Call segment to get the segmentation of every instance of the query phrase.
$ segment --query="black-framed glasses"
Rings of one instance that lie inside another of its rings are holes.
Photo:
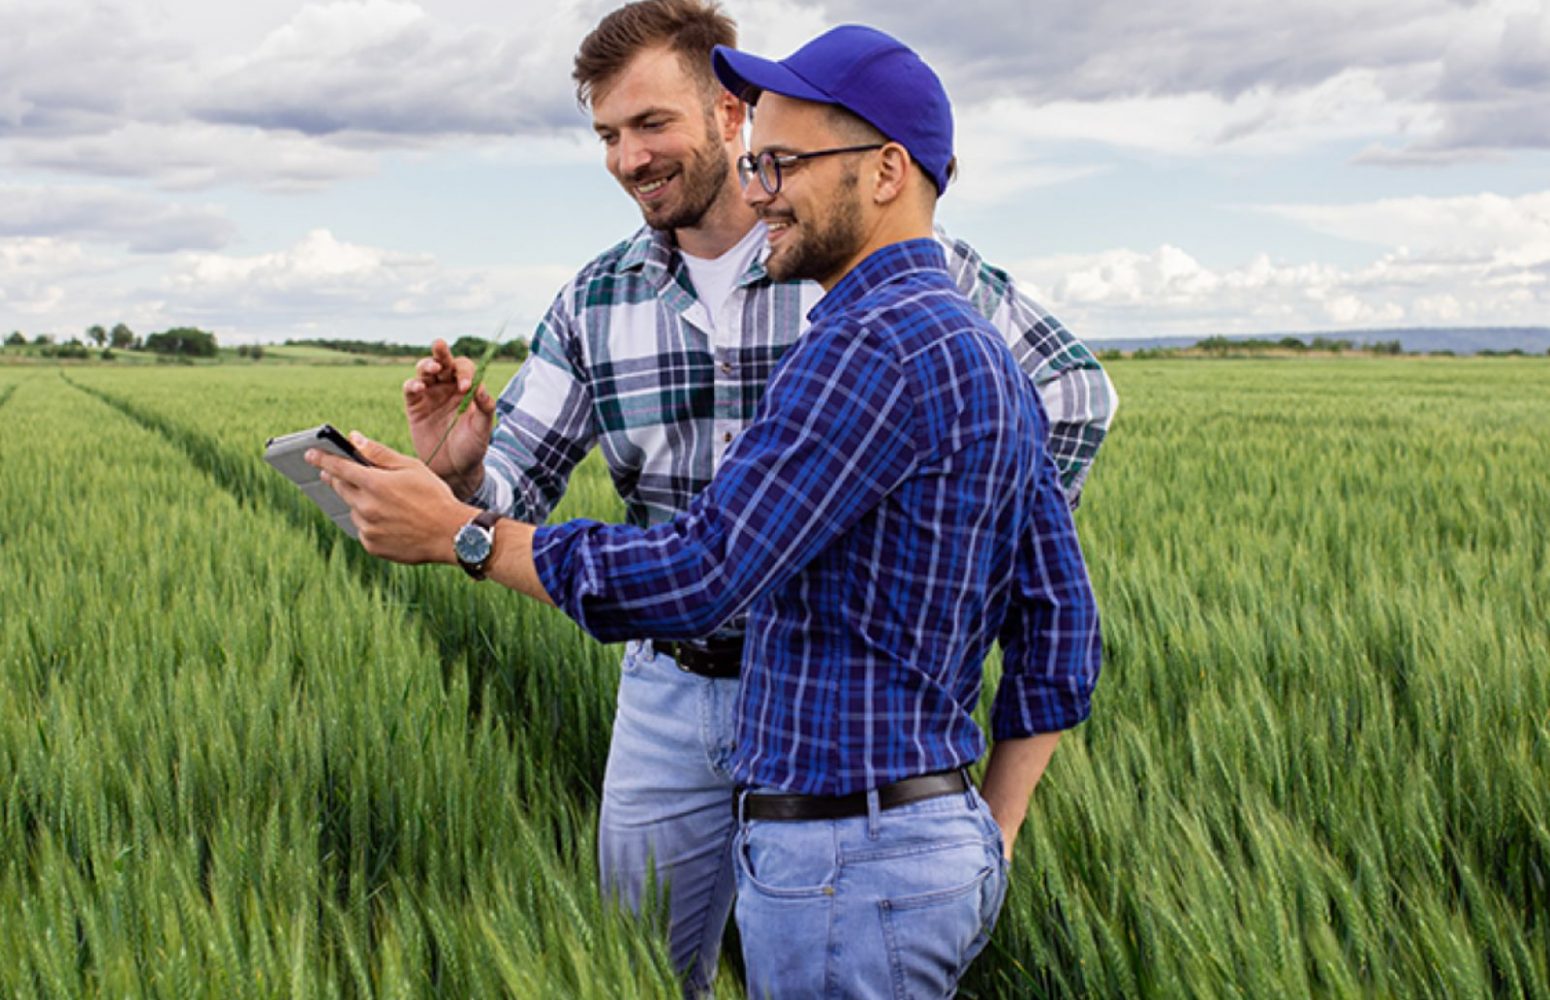
[[[737,168],[740,181],[745,188],[756,175],[762,187],[771,196],[778,194],[782,185],[782,171],[804,160],[838,154],[869,151],[883,148],[885,143],[868,144],[826,149],[802,153],[776,153],[766,150],[756,155],[745,153],[737,159]]]

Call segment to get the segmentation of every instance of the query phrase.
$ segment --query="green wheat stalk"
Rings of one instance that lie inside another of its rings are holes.
[[[507,317],[499,326],[494,336],[488,343],[477,364],[469,389],[464,395],[453,417],[449,422],[425,463],[428,467],[431,466],[459,420],[471,404],[489,365],[503,345],[503,337],[511,317]],[[462,485],[467,487],[461,475],[454,473]]]

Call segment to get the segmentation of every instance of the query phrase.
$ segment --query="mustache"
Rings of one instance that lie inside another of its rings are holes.
[[[647,183],[666,178],[677,172],[677,167],[671,167],[664,169],[660,167],[653,167],[648,165],[626,175],[626,180],[633,184]]]

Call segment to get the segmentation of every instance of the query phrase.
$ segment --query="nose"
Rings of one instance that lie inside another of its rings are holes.
[[[767,192],[757,176],[751,176],[746,183],[742,184],[742,196],[745,203],[756,210],[769,203],[773,196]]]
[[[631,176],[649,164],[652,157],[651,149],[640,137],[633,135],[631,130],[626,129],[620,134],[614,151],[616,159],[617,171],[623,176]]]

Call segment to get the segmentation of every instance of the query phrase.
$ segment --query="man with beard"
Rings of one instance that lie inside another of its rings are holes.
[[[693,638],[748,615],[733,759],[737,912],[751,996],[948,996],[985,943],[1004,899],[1009,852],[1060,733],[1086,718],[1101,659],[1097,611],[1059,476],[1045,446],[1047,416],[1002,336],[956,288],[931,222],[953,166],[951,108],[937,78],[911,50],[879,31],[854,25],[833,29],[778,64],[717,46],[714,70],[730,90],[757,104],[751,152],[740,159],[746,199],[766,225],[772,278],[816,281],[826,292],[809,314],[811,325],[776,366],[757,414],[685,512],[652,528],[578,521],[538,528],[502,517],[479,569],[494,580],[559,607],[600,640]],[[468,561],[453,533],[474,512],[424,465],[356,436],[375,469],[314,453],[330,483],[351,506],[367,551],[400,561]],[[972,716],[980,697],[983,661],[996,640],[1004,653],[982,795],[966,775],[987,745]]]
[[[433,466],[461,498],[486,511],[485,524],[458,525],[478,556],[496,515],[539,523],[560,499],[574,465],[595,445],[600,447],[634,526],[657,525],[683,512],[710,481],[733,441],[752,417],[770,373],[822,291],[814,282],[782,282],[765,267],[766,233],[734,178],[742,148],[743,103],[720,86],[710,71],[712,47],[736,42],[732,22],[704,0],[645,0],[611,12],[581,44],[573,73],[605,152],[606,167],[640,208],[646,226],[589,263],[562,290],[532,339],[532,356],[495,402],[481,386]],[[626,648],[600,818],[599,851],[604,884],[638,907],[651,871],[669,888],[670,949],[693,994],[712,980],[734,888],[731,764],[744,628],[736,618],[712,636],[691,641],[631,641]],[[1051,419],[1048,444],[1074,505],[1114,408],[1112,388],[1088,350],[966,245],[940,237],[954,281],[996,325],[1042,394]],[[474,365],[438,344],[405,385],[406,408],[417,454],[430,457],[471,383]]]

